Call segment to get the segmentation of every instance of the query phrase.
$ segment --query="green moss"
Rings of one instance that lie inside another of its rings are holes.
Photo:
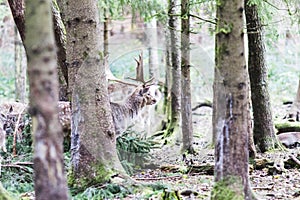
[[[296,122],[292,121],[293,122],[286,120],[278,120],[274,122],[275,126],[276,129],[280,131],[282,130],[286,130],[284,132],[300,131],[300,122]]]
[[[224,7],[225,0],[217,0],[216,3],[217,6],[220,7]]]
[[[223,60],[223,56],[227,53],[225,52],[229,52],[228,47],[226,44],[223,43],[219,46],[217,46],[216,51],[216,58],[221,59],[219,60]],[[220,68],[219,64],[218,66],[215,67]]]
[[[238,200],[242,200],[244,199],[243,186],[241,181],[239,177],[229,177],[231,178],[224,179],[217,182],[215,184],[212,191],[212,195],[211,199],[218,200],[233,200],[231,199]]]
[[[89,172],[95,172],[93,173],[89,173],[88,175],[88,172],[80,174],[79,176],[79,172],[77,173],[75,172],[73,168],[69,171],[67,180],[69,186],[76,189],[77,190],[83,190],[87,188],[92,185],[105,183],[109,181],[114,172],[106,167],[102,164],[95,164],[94,166],[90,167]]]

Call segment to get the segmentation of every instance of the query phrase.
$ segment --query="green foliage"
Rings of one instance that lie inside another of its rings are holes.
[[[118,137],[117,141],[117,145],[118,155],[121,162],[121,163],[128,174],[133,174],[135,168],[139,168],[143,167],[144,163],[149,159],[149,154],[148,154],[152,148],[154,148],[157,143],[151,140],[152,139],[147,139],[143,138],[141,133],[137,133],[128,129],[122,136]]]
[[[73,197],[73,200],[90,200],[109,199],[123,198],[130,194],[133,192],[129,189],[123,186],[115,184],[106,184],[108,185],[104,185],[97,187],[91,187],[87,188],[84,192],[78,194]]]
[[[124,13],[128,12],[128,9],[131,9],[132,13],[139,13],[141,17],[143,17],[146,21],[153,17],[155,13],[163,13],[165,7],[161,1],[155,0],[142,0],[144,1],[136,0],[123,0],[119,1],[111,0],[107,0],[103,1],[98,1],[98,7],[102,10],[99,12],[104,14],[100,16],[103,21],[105,16],[105,15],[111,19],[115,20],[118,19],[123,19],[124,17]],[[156,16],[160,16],[161,15],[157,14]]]
[[[0,99],[14,99],[15,95],[14,91],[15,89],[15,79],[11,76],[0,75]],[[0,56],[4,56],[5,55],[0,55]]]
[[[17,133],[16,151],[17,155],[15,156],[12,155],[13,149],[13,133],[16,127],[15,126],[17,120],[17,116],[8,113],[6,117],[5,123],[7,135],[6,145],[7,149],[7,152],[1,152],[2,162],[1,181],[3,185],[9,192],[14,194],[16,197],[22,193],[29,192],[33,190],[33,167],[31,163],[33,159],[32,157],[33,153],[31,131],[31,127],[30,123],[31,119],[28,115],[24,115],[19,124],[18,125],[18,129],[21,131]]]

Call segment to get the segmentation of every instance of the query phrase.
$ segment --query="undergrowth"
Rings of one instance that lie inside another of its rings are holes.
[[[1,159],[2,157],[1,166],[1,182],[3,186],[7,191],[11,193],[13,197],[17,198],[20,194],[33,191],[34,190],[33,181],[33,167],[32,158],[33,154],[31,132],[30,118],[28,115],[24,115],[20,123],[16,126],[17,116],[8,113],[6,116],[5,125],[7,134],[6,139],[7,137],[6,144],[7,152],[1,152]],[[14,133],[16,136],[16,142],[14,148]],[[12,153],[15,148],[15,155]]]
[[[141,169],[141,168],[145,167],[145,164],[150,157],[149,153],[152,149],[157,147],[157,142],[154,141],[149,138],[145,138],[142,133],[137,132],[133,131],[129,128],[123,135],[117,138],[117,150],[119,158],[123,167],[128,174],[131,175],[137,170]]]

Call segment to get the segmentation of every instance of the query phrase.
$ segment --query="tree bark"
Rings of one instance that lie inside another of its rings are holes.
[[[54,28],[56,46],[58,47],[57,54],[58,66],[59,86],[59,100],[62,101],[68,101],[68,92],[67,94],[68,88],[68,71],[66,61],[66,36],[64,32],[64,25],[59,12],[57,5],[52,0],[52,9]]]
[[[175,132],[175,134],[180,133],[179,127],[181,114],[181,100],[180,102],[181,94],[181,80],[180,51],[179,47],[180,43],[179,36],[177,31],[180,30],[178,17],[174,15],[176,15],[177,5],[178,1],[176,0],[169,0],[169,8],[168,12],[169,18],[170,42],[171,42],[170,46],[171,60],[172,69],[171,96],[171,116],[166,135],[170,135]]]
[[[245,0],[245,10],[247,26],[248,42],[248,69],[250,78],[252,106],[253,110],[254,126],[253,132],[254,136],[254,141],[258,148],[259,152],[264,152],[275,148],[275,146],[278,146],[273,123],[270,100],[268,88],[267,77],[267,69],[265,59],[265,48],[263,38],[263,30],[260,18],[259,19],[257,7],[256,5],[249,5],[249,0]]]
[[[165,46],[166,50],[165,59],[165,76],[164,95],[164,104],[163,108],[164,112],[167,116],[168,123],[171,116],[170,111],[170,107],[171,103],[170,102],[171,84],[171,65],[170,41],[170,37],[169,30],[167,29],[165,29]]]
[[[116,149],[115,133],[108,95],[107,84],[108,86],[104,64],[104,58],[101,47],[100,34],[100,27],[97,2],[90,0],[69,0],[66,4],[66,9],[67,49],[67,57],[69,77],[69,86],[72,98],[71,141],[71,153],[72,171],[70,179],[74,181],[69,183],[72,185],[80,183],[80,187],[85,187],[96,182],[99,183],[108,181],[115,171],[124,171],[118,159]]]
[[[28,70],[30,89],[30,113],[33,117],[34,137],[34,169],[35,195],[36,199],[60,199],[64,200],[68,198],[67,186],[64,174],[63,155],[63,134],[61,126],[58,119],[58,109],[57,105],[58,99],[58,87],[57,66],[54,35],[52,27],[53,25],[51,17],[51,0],[44,1],[26,0],[26,35],[25,44],[27,52]]]
[[[25,13],[24,15],[25,7],[24,0],[8,0],[9,5],[16,25],[17,27],[23,43],[24,45],[25,35],[25,17],[24,19]]]
[[[155,77],[157,80],[159,77],[159,65],[158,60],[157,41],[157,23],[156,19],[151,19],[151,21],[147,22],[146,25],[146,31],[148,48],[149,56],[149,77]]]
[[[65,63],[65,48],[64,46],[65,42],[63,30],[61,21],[60,20],[59,14],[53,4],[52,6],[54,25],[56,44],[58,48],[57,55],[59,67],[58,69],[60,84],[60,92],[61,100],[65,100],[66,98],[67,76],[67,67]],[[26,36],[25,29],[25,18],[24,11],[25,9],[24,0],[8,0],[13,17],[18,30],[22,40],[23,44]],[[25,49],[26,51],[26,46]]]
[[[194,153],[193,144],[193,126],[192,119],[191,96],[191,91],[190,68],[190,29],[189,0],[181,0],[181,24],[182,28],[181,35],[181,85],[182,89],[181,100],[182,132],[182,151],[187,151],[190,153]]]
[[[214,109],[221,114],[215,124],[216,135],[215,154],[215,183],[211,199],[224,199],[224,196],[230,196],[230,199],[254,199],[250,188],[248,167],[249,155],[248,149],[249,127],[249,92],[248,73],[245,58],[243,25],[244,0],[231,0],[233,1],[219,0],[217,6],[217,13],[216,42],[216,70],[218,74],[216,78],[220,78],[215,83],[214,88],[216,91],[214,92],[217,103]]]

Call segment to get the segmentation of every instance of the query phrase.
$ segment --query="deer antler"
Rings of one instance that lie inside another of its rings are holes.
[[[143,84],[143,86],[147,86],[147,84],[151,83],[150,85],[151,85],[153,81],[154,79],[154,77],[153,77],[150,79],[146,81],[144,80],[143,65],[143,52],[141,52],[140,56],[139,54],[139,59],[138,61],[135,57],[136,64],[137,62],[136,73],[136,78],[127,77],[130,79],[138,82],[144,83]]]
[[[128,85],[135,86],[137,87],[138,85],[136,84],[127,82],[120,79],[119,79],[113,75],[110,69],[107,61],[107,57],[104,58],[105,66],[105,70],[106,76],[108,80],[114,81],[124,84]]]

